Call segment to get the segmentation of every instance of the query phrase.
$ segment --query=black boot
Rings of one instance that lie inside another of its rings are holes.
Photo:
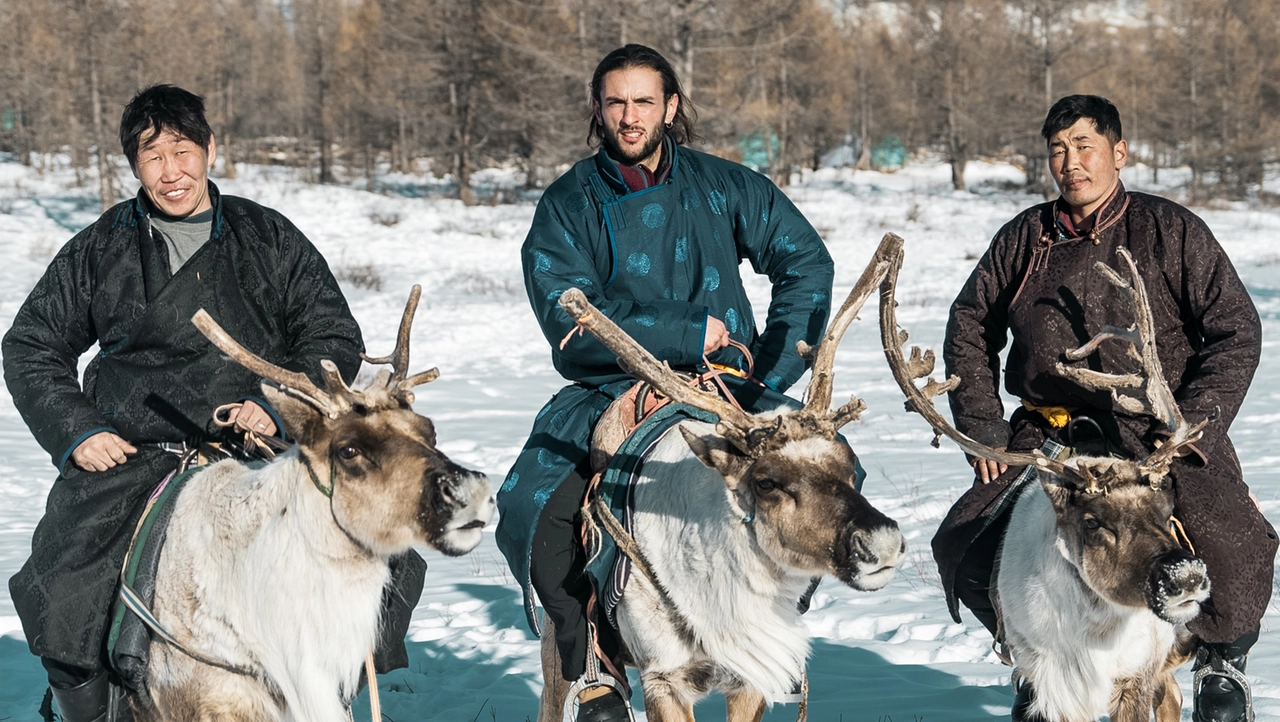
[[[1254,722],[1250,685],[1244,673],[1249,649],[1257,638],[1256,633],[1229,644],[1201,644],[1194,665],[1194,691],[1193,722]]]
[[[1046,722],[1043,717],[1030,711],[1034,698],[1034,694],[1031,683],[1024,677],[1018,676],[1015,686],[1015,697],[1011,711],[1012,722]]]
[[[578,709],[575,722],[633,722],[629,704],[615,688],[608,693],[580,703]]]
[[[106,670],[102,670],[98,674],[82,684],[68,688],[51,687],[53,697],[62,720],[66,722],[107,722],[112,690]]]
[[[125,691],[121,686],[112,682],[107,672],[103,670],[87,681],[74,687],[66,688],[51,685],[50,690],[62,722],[133,722],[133,713]]]

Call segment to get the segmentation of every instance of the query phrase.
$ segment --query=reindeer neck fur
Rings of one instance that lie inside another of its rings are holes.
[[[1035,713],[1064,722],[1091,722],[1107,714],[1115,680],[1157,674],[1175,640],[1175,628],[1145,608],[1123,607],[1107,600],[1089,588],[1071,559],[1057,528],[1057,518],[1048,496],[1038,483],[1028,487],[1017,500],[1001,548],[997,584],[1004,631],[1019,672],[1032,681],[1036,694]]]
[[[763,693],[770,703],[789,693],[801,677],[809,649],[808,633],[798,623],[796,602],[808,583],[810,574],[784,568],[768,557],[756,543],[753,527],[730,502],[724,478],[695,459],[678,430],[674,428],[663,437],[647,461],[635,491],[634,533],[676,609],[674,615],[652,613],[655,604],[663,605],[643,578],[634,576],[621,605],[624,631],[630,649],[640,663],[674,673],[682,668],[717,666],[719,679],[728,676]]]
[[[353,542],[334,520],[329,499],[316,488],[295,449],[256,471],[232,461],[221,462],[192,477],[179,497],[161,560],[155,606],[157,617],[183,642],[213,658],[258,670],[271,683],[261,693],[282,698],[291,718],[310,721],[346,720],[342,702],[332,691],[339,688],[347,698],[355,695],[360,666],[377,636],[382,590],[390,575],[386,558],[373,556]],[[152,662],[153,688],[191,676],[193,664],[198,674],[215,677],[222,674],[158,643],[152,650],[163,652]],[[227,679],[228,689],[242,690],[247,678]],[[317,606],[303,606],[302,599],[321,600]],[[225,513],[211,514],[202,511],[216,508]]]

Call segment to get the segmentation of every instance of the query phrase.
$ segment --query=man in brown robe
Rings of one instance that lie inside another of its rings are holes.
[[[1195,453],[1175,460],[1171,469],[1178,515],[1209,571],[1213,594],[1189,628],[1203,641],[1195,664],[1209,673],[1195,690],[1194,720],[1206,722],[1253,720],[1243,668],[1271,594],[1277,535],[1250,498],[1228,431],[1249,386],[1261,354],[1261,325],[1256,309],[1227,256],[1202,220],[1175,202],[1125,189],[1118,176],[1128,157],[1117,109],[1103,97],[1074,95],[1054,104],[1042,128],[1060,198],[1024,211],[999,231],[952,306],[944,348],[947,371],[963,380],[949,398],[957,429],[992,448],[1026,451],[1039,448],[1048,439],[1096,453],[1146,458],[1162,430],[1152,417],[1127,415],[1106,393],[1084,388],[1053,370],[1065,350],[1079,347],[1105,325],[1130,326],[1133,312],[1118,291],[1092,269],[1098,261],[1118,267],[1117,247],[1130,249],[1150,296],[1161,366],[1185,418],[1192,424],[1216,413]],[[952,508],[932,542],[952,614],[958,622],[961,602],[994,634],[996,615],[989,594],[995,557],[1012,505],[1011,483],[1021,470],[983,459],[970,459],[976,473],[974,485]],[[1133,366],[1118,343],[1100,349],[1080,363],[1103,373],[1125,373]],[[1006,422],[999,394],[1001,352],[1011,335],[1004,381],[1006,390],[1025,402]],[[1067,409],[1076,421],[1056,428],[1044,413],[1027,407]],[[1023,685],[1014,704],[1013,719],[1024,719],[1034,691]]]

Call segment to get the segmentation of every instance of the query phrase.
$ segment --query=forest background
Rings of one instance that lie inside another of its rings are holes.
[[[962,191],[967,161],[1005,159],[1025,169],[1032,189],[1049,190],[1038,129],[1052,100],[1074,91],[1106,95],[1120,107],[1133,160],[1154,168],[1190,167],[1184,198],[1195,203],[1220,198],[1278,201],[1261,188],[1267,166],[1280,158],[1280,17],[1270,0],[766,0],[0,0],[0,149],[38,167],[65,153],[108,207],[125,193],[102,168],[123,168],[116,134],[121,108],[136,91],[155,82],[173,82],[205,96],[223,164],[222,174],[233,178],[240,162],[293,165],[309,181],[376,185],[390,173],[430,174],[466,203],[504,201],[503,196],[481,197],[470,183],[473,172],[496,164],[516,167],[530,190],[541,187],[586,152],[589,74],[605,52],[630,41],[652,45],[672,60],[699,115],[697,147],[750,163],[785,186],[797,171],[827,162],[882,168],[901,163],[904,153],[932,153],[951,164],[953,185]]]

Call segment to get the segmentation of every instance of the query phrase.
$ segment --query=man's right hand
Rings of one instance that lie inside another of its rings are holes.
[[[720,320],[712,316],[708,315],[706,321],[706,326],[704,338],[704,347],[703,354],[707,355],[717,350],[728,346],[730,342],[730,336],[724,323]]]
[[[972,465],[977,476],[984,484],[988,484],[1002,474],[1008,469],[1008,465],[987,459],[973,458]],[[1006,447],[999,447],[997,451],[1004,451]]]
[[[89,437],[78,445],[72,454],[73,464],[86,471],[104,471],[126,462],[128,456],[136,453],[137,449],[115,433],[109,432],[100,432]]]

